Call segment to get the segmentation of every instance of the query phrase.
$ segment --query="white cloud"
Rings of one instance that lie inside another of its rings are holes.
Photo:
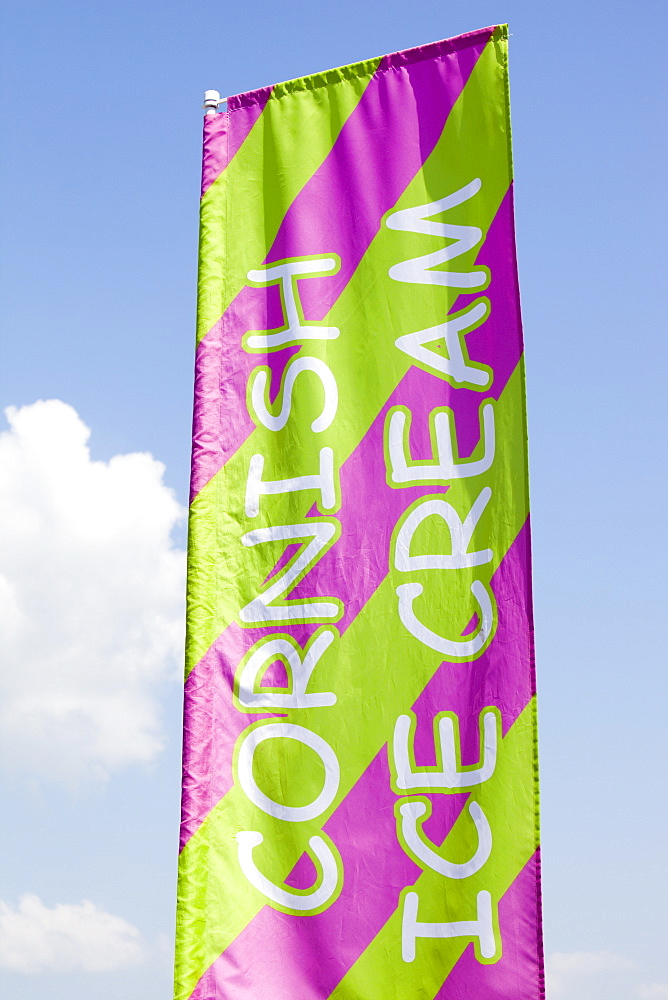
[[[546,959],[546,979],[549,997],[577,1000],[581,997],[607,996],[605,982],[600,979],[604,974],[633,969],[633,963],[624,957],[608,951],[600,951],[582,951],[563,953],[554,953]],[[603,991],[599,994],[596,990],[597,985]],[[592,987],[596,992],[592,993]]]
[[[0,722],[0,756],[6,766],[72,784],[85,779],[104,777],[123,766],[152,760],[162,747],[158,699],[160,685],[181,673],[185,554],[172,546],[169,536],[183,514],[172,492],[163,483],[164,466],[147,453],[117,455],[108,462],[92,461],[87,445],[90,432],[72,407],[55,399],[5,411],[11,428],[0,435],[0,642],[3,658]]]
[[[621,969],[631,968],[632,964],[629,960],[608,951],[582,951],[566,953],[555,953],[550,956],[549,962],[551,967],[555,972],[565,974],[587,975]]]
[[[668,984],[653,983],[641,985],[638,990],[637,995],[641,1000],[668,1000]]]
[[[83,971],[94,972],[110,971],[139,964],[144,960],[145,946],[139,931],[123,919],[107,913],[86,899],[80,905],[58,905],[48,909],[36,895],[24,895],[15,909],[0,900],[0,967],[13,972],[26,973]]]

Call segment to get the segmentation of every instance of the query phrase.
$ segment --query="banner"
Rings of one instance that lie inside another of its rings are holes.
[[[506,27],[500,26],[230,98],[227,112],[205,117],[189,567],[183,794],[176,965],[176,1000],[530,1000],[543,997],[537,819],[536,750],[522,342],[514,243]]]

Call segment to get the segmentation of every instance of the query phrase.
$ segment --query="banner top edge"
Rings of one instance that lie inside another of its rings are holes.
[[[471,45],[479,44],[486,36],[490,37],[496,32],[499,38],[507,37],[507,24],[489,26],[448,38],[349,64],[333,68],[231,96],[227,100],[228,112],[233,112],[247,108],[259,103],[265,103],[269,97],[273,100],[298,92],[315,90],[331,86],[337,83],[376,72],[414,63],[458,51]]]

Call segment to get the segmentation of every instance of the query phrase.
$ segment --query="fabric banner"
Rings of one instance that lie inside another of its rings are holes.
[[[499,26],[230,98],[227,112],[205,116],[189,570],[183,794],[176,965],[176,1000],[535,1000],[543,996],[524,376],[514,241],[506,28]]]

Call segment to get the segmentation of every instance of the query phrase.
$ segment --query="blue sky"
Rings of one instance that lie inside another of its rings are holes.
[[[10,1000],[160,1000],[170,995],[179,797],[183,556],[191,410],[202,91],[211,87],[230,94],[504,21],[510,24],[519,263],[527,350],[541,740],[546,947],[553,1000],[666,1000],[666,914],[665,587],[659,554],[665,546],[666,309],[665,304],[665,4],[658,2],[454,2],[371,0],[314,5],[293,2],[195,8],[179,2],[54,3],[7,4],[2,33],[2,407],[15,407],[0,437],[0,628],[5,646],[0,717],[4,872],[0,892],[0,980]]]

